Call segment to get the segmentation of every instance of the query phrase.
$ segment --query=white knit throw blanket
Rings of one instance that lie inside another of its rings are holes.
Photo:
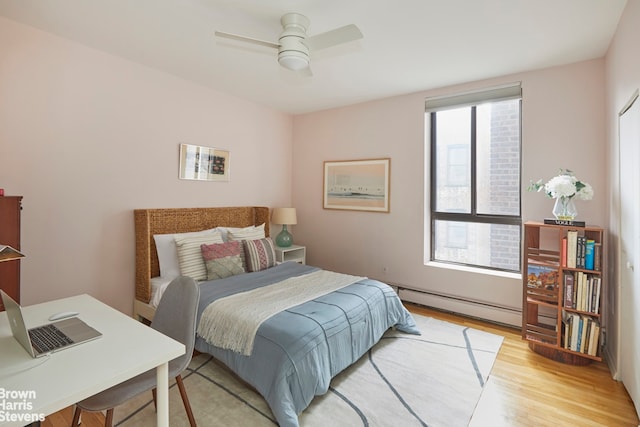
[[[289,278],[274,284],[222,298],[208,305],[202,314],[198,327],[198,335],[206,340],[210,344],[237,352],[247,356],[251,354],[256,333],[260,325],[266,320],[279,312],[352,284],[365,278],[322,270],[318,270],[305,275]]]

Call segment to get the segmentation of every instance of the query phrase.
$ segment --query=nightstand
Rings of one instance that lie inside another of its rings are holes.
[[[288,247],[283,247],[275,246],[275,250],[276,262],[280,263],[288,261],[292,261],[297,262],[302,264],[306,264],[306,246],[292,245]]]

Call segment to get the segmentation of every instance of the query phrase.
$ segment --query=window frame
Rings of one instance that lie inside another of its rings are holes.
[[[431,98],[426,101],[426,109],[425,113],[429,113],[430,123],[430,158],[429,162],[430,170],[428,187],[430,192],[430,248],[429,261],[483,269],[484,270],[521,273],[522,264],[521,256],[522,248],[522,104],[522,97],[520,84],[508,86],[446,97]],[[485,214],[477,212],[477,200],[478,196],[477,177],[477,106],[484,103],[490,103],[508,100],[509,99],[519,99],[519,198],[518,215]],[[454,212],[441,212],[436,210],[437,192],[437,113],[444,110],[471,106],[470,165],[469,175],[470,197],[470,213]],[[436,238],[435,229],[437,221],[483,224],[510,225],[518,226],[519,234],[519,253],[517,270],[438,259],[435,258],[436,244]]]

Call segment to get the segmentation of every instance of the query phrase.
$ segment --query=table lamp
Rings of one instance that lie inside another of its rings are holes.
[[[282,225],[282,230],[276,237],[276,245],[280,247],[288,247],[292,245],[293,241],[293,237],[287,229],[287,225],[292,225],[297,224],[296,212],[296,208],[274,208],[272,215],[272,223]]]
[[[10,246],[6,245],[0,245],[0,262],[7,261],[15,260],[23,257],[26,256],[14,248]]]

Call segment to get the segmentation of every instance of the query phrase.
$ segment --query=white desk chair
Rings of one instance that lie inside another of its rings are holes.
[[[198,285],[192,278],[182,276],[173,280],[166,289],[157,308],[151,327],[185,345],[186,351],[184,355],[169,362],[169,377],[175,377],[191,426],[195,427],[196,424],[182,379],[182,373],[190,363],[195,343],[196,319],[200,293]],[[155,403],[156,370],[153,369],[77,403],[72,423],[73,427],[78,426],[81,411],[100,411],[107,410],[105,427],[111,427],[113,418],[113,408],[146,391],[152,390]]]

